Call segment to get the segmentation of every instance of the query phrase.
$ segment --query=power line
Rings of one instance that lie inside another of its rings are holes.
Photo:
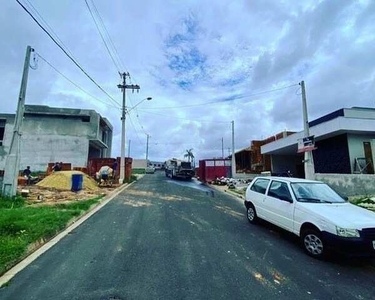
[[[20,0],[16,0],[19,5],[26,11],[37,24],[52,40],[64,53],[86,76],[104,93],[115,103],[118,105],[121,105],[111,96],[93,79],[80,65],[57,41],[56,40],[40,23],[34,16],[23,4],[18,1]]]
[[[104,37],[103,36],[98,24],[88,3],[87,0],[85,0],[86,5],[95,24],[98,32],[104,44],[111,59],[115,67],[120,74],[121,72],[121,70],[114,58],[110,50]]]
[[[105,25],[97,8],[93,0],[91,0],[92,5],[98,17],[100,24],[101,22],[102,27],[108,38],[109,42],[112,47],[112,50],[114,50],[115,58],[117,58],[118,63],[120,67],[124,70],[129,73],[124,64],[117,50],[117,49],[114,44],[110,34],[109,33]]]
[[[93,95],[88,92],[81,87],[70,79],[60,71],[43,57],[38,53],[36,53],[37,55],[55,71],[72,84],[89,96],[98,101],[108,106],[114,107],[115,108],[120,109],[120,107],[119,106],[115,106],[111,104],[105,102]]]
[[[27,3],[31,8],[38,16],[49,30],[53,33],[56,39],[59,43],[65,47],[72,57],[74,57],[74,56],[71,51],[58,36],[51,26],[48,23],[34,6],[29,0],[26,0]]]
[[[128,114],[130,122],[131,125],[133,129],[136,134],[138,141],[140,145],[144,145],[144,143],[142,143],[142,142],[137,131],[131,118],[130,114]]]
[[[136,106],[135,110],[137,121],[140,127],[143,132],[143,133],[147,135],[147,132],[145,130],[143,125],[141,124],[139,116],[139,113]],[[132,94],[130,94],[129,97],[130,102],[133,107],[132,100]]]
[[[193,121],[201,122],[216,123],[222,123],[229,124],[231,122],[229,121],[222,121],[212,120],[214,121],[208,120],[204,120],[192,119],[177,117],[170,115],[166,115],[152,112],[146,111],[144,111],[144,113],[156,115],[165,117],[170,118],[180,119],[184,120]]]
[[[217,104],[228,103],[234,100],[235,100],[252,97],[252,96],[256,96],[281,90],[289,88],[295,86],[299,85],[297,84],[294,84],[282,87],[276,89],[268,90],[257,93],[245,95],[241,95],[234,97],[233,97],[228,100],[224,99],[225,100],[219,100],[211,101],[203,103],[187,105],[170,107],[154,107],[144,108],[140,110],[162,109],[174,109],[192,107],[202,106],[212,104]]]

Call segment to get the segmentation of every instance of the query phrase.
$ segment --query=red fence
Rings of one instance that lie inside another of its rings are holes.
[[[119,157],[115,158],[95,158],[89,159],[88,164],[88,175],[91,176],[95,176],[96,172],[98,172],[102,166],[108,166],[112,168],[114,167],[114,163],[117,162],[117,166],[116,170],[114,170],[116,175],[114,179],[119,179],[120,169],[120,163],[121,159],[122,158]],[[125,179],[127,180],[130,178],[132,169],[132,158],[126,156],[125,161]]]
[[[215,180],[216,178],[225,177],[230,177],[231,173],[231,161],[227,159],[207,159],[205,160],[201,160],[199,161],[199,165],[198,172],[199,180],[203,182],[211,182]]]

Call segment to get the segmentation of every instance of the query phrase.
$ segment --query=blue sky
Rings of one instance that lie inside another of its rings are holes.
[[[186,149],[193,148],[197,159],[221,156],[221,138],[223,137],[226,150],[231,144],[230,122],[234,119],[236,149],[247,147],[251,140],[265,138],[282,130],[302,130],[301,97],[297,86],[276,90],[304,80],[306,84],[309,118],[313,119],[342,107],[361,106],[374,107],[375,80],[375,1],[273,1],[269,0],[249,1],[160,1],[114,1],[94,0],[96,5],[126,68],[131,74],[132,83],[141,85],[140,93],[128,94],[128,107],[134,105],[146,97],[152,96],[154,100],[145,102],[131,112],[127,122],[127,139],[132,139],[131,156],[142,159],[145,155],[146,133],[150,134],[150,160],[164,160],[170,157],[182,157]],[[30,45],[58,69],[102,102],[88,96],[63,78],[40,59],[37,70],[30,70],[26,103],[94,109],[110,120],[114,127],[114,157],[120,153],[120,111],[112,105],[110,100],[77,69],[30,18],[15,1],[1,0],[0,23],[1,64],[0,85],[1,93],[0,112],[15,112],[26,45]],[[65,1],[19,0],[27,5],[30,1],[91,76],[117,101],[121,103],[121,94],[117,87],[120,79],[91,18],[84,1]]]

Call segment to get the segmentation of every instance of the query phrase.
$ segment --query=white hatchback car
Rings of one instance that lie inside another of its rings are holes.
[[[375,256],[375,213],[349,203],[340,196],[325,183],[295,178],[275,177],[256,177],[247,188],[245,204],[247,211],[247,218],[250,223],[255,223],[259,217],[295,234],[300,237],[304,250],[310,255],[317,258],[321,258],[330,250],[354,256]]]

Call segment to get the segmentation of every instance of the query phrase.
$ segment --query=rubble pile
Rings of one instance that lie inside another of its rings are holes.
[[[83,174],[83,190],[94,191],[98,191],[98,186],[95,180],[90,177],[86,174],[82,172],[78,171],[60,171],[51,174],[38,183],[37,182],[37,186],[54,189],[60,190],[64,190],[71,191],[71,182],[73,174]]]

